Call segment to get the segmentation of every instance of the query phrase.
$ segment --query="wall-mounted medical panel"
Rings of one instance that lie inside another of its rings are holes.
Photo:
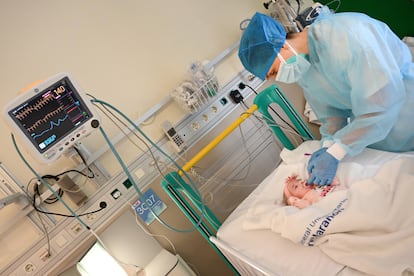
[[[76,253],[84,241],[93,238],[91,234],[84,225],[88,226],[97,233],[103,230],[127,208],[126,202],[133,202],[138,196],[130,180],[124,173],[118,173],[101,186],[99,190],[89,197],[85,203],[75,211],[79,214],[83,214],[100,209],[101,203],[106,202],[106,208],[96,213],[79,217],[79,220],[74,218],[62,218],[57,225],[49,228],[48,233],[50,240],[50,255],[46,254],[47,242],[46,238],[34,238],[35,242],[30,246],[17,258],[7,264],[0,270],[0,274],[29,276],[36,275],[46,275],[51,271],[58,271],[60,266],[66,257]],[[231,114],[237,116],[243,111],[238,109],[239,104],[233,103],[229,97],[229,92],[238,88],[241,81],[257,89],[262,85],[262,81],[255,78],[247,72],[243,71],[220,90],[216,100],[205,106],[202,110],[186,117],[175,126],[176,130],[185,138],[190,151],[195,144],[203,145],[203,139],[207,134],[211,135],[211,129],[222,129],[226,125],[225,119]],[[149,154],[142,154],[127,166],[138,187],[143,190],[159,176],[159,172],[155,168],[155,162]],[[180,160],[184,156],[177,153],[169,144],[169,140],[165,136],[155,144],[175,160]],[[152,147],[156,159],[163,171],[172,163]],[[247,146],[251,147],[250,143],[256,139],[253,134],[260,135],[260,133],[249,129],[255,126],[251,125],[246,131]],[[236,159],[241,158],[240,171],[251,165],[243,163],[251,158],[244,155],[240,157],[235,156]],[[252,157],[259,154],[266,148],[265,143],[263,148],[251,149]],[[242,93],[246,99],[253,93],[250,89],[244,89]],[[222,160],[232,160],[226,157]],[[197,123],[198,127],[193,126]]]

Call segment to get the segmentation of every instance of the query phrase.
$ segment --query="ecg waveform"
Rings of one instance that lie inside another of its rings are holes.
[[[15,117],[19,120],[23,120],[33,112],[35,111],[39,111],[40,110],[50,102],[54,100],[54,99],[51,93],[47,95],[49,96],[43,98],[36,103],[27,107],[23,110],[18,113]]]
[[[61,105],[60,107],[53,111],[46,114],[43,118],[38,120],[33,124],[29,127],[25,129],[30,132],[34,132],[36,129],[38,127],[45,123],[47,123],[50,121],[50,123],[52,123],[54,122],[49,120],[51,118],[63,111],[64,109]],[[66,115],[65,119],[67,117]]]
[[[49,122],[50,126],[48,129],[46,129],[40,133],[32,136],[35,139],[41,136],[45,133],[51,131],[54,127],[58,127],[63,122],[67,119],[68,119],[68,115],[67,114],[64,118],[60,119],[58,119],[56,123],[52,121]]]

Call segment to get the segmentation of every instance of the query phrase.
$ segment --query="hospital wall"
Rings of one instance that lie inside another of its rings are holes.
[[[2,36],[0,47],[0,82],[2,94],[0,101],[1,107],[16,97],[22,88],[34,81],[43,79],[62,71],[70,72],[85,91],[117,107],[133,119],[137,119],[168,95],[185,78],[189,64],[196,60],[211,60],[239,40],[241,33],[239,26],[240,21],[249,17],[257,10],[263,11],[262,1],[191,1],[187,0],[171,1],[140,1],[126,0],[121,2],[112,0],[72,1],[62,1],[42,0],[36,1],[22,0],[20,1],[0,1],[0,32]],[[25,186],[33,176],[18,155],[12,143],[9,130],[1,120],[0,151],[0,160]],[[33,239],[38,239],[39,234],[32,230],[30,225],[21,225],[14,230],[13,235],[4,235],[0,241],[0,247],[7,248],[9,256],[19,252]],[[170,103],[142,129],[155,141],[163,135],[160,125],[163,120],[167,119],[174,123],[187,115],[174,103]],[[40,175],[55,174],[71,169],[77,165],[72,159],[64,158],[50,165],[45,165],[36,161],[22,148],[25,157]],[[224,85],[243,68],[234,54],[216,67],[216,72],[220,85]],[[103,138],[97,132],[84,140],[84,145],[92,152],[99,151],[105,144]],[[101,162],[111,175],[118,173],[121,168],[109,152],[101,158]],[[163,198],[169,206],[170,214],[182,226],[186,226],[186,221],[164,194]],[[119,148],[127,163],[132,160],[141,152],[131,151],[130,147],[121,144]],[[112,138],[120,132],[106,119],[102,117],[102,124]],[[6,241],[10,236],[25,237],[16,243],[10,243]],[[65,207],[51,206],[50,211],[66,212]],[[188,237],[182,237],[181,244],[187,247],[194,247],[184,241]],[[198,232],[190,235],[198,241]]]
[[[262,9],[260,1],[247,1],[241,5],[238,1],[196,1],[182,0],[170,2],[125,0],[121,3],[113,0],[73,1],[68,2],[47,0],[34,1],[22,0],[20,1],[0,1],[0,28],[2,35],[2,42],[0,46],[0,58],[2,62],[0,78],[2,93],[0,103],[2,107],[16,96],[21,89],[34,81],[46,78],[56,73],[64,71],[72,73],[84,91],[110,103],[124,112],[133,119],[138,118],[170,93],[185,78],[189,64],[196,60],[210,60],[237,41],[240,37],[239,22]],[[12,166],[21,162],[12,144],[7,127],[1,122],[2,127],[0,160],[8,167],[14,167],[12,171],[26,182],[29,177],[28,169],[23,166]],[[159,122],[167,117],[174,123],[186,115],[172,103],[163,114],[144,130],[156,141],[162,134]],[[56,166],[41,166],[28,157],[40,173],[55,173],[73,164],[64,162]],[[100,136],[84,141],[91,152],[100,149],[105,142]],[[226,76],[220,76],[221,83],[225,82],[241,68],[240,64],[231,64]],[[120,131],[104,120],[103,124],[112,137]]]
[[[235,0],[223,1],[194,1],[186,0],[170,1],[96,0],[86,1],[20,0],[16,1],[0,1],[0,32],[2,36],[0,47],[0,82],[2,94],[0,101],[2,107],[16,96],[21,89],[32,82],[63,71],[70,72],[86,92],[115,106],[135,120],[166,97],[186,76],[189,64],[196,60],[211,60],[239,40],[241,33],[239,26],[240,21],[251,16],[256,11],[264,12],[262,1],[253,0],[240,2]],[[148,229],[155,233],[166,235],[176,246],[179,253],[197,267],[201,275],[218,275],[229,270],[198,232],[184,234],[173,232],[154,222]],[[16,152],[5,124],[1,121],[0,148],[0,160],[25,186],[33,176]],[[167,119],[175,123],[187,115],[173,101],[164,108],[142,128],[155,142],[162,136],[161,122]],[[19,252],[33,239],[38,239],[39,235],[28,225],[23,224],[14,229],[14,234],[3,236],[0,240],[0,247],[7,248],[9,256]],[[164,216],[180,229],[191,228],[186,219],[161,189],[158,179],[149,185],[157,192],[168,207]],[[215,72],[222,87],[243,69],[234,52],[216,66]],[[22,148],[27,159],[40,174],[57,174],[78,165],[72,160],[65,157],[50,165],[39,164]],[[304,101],[301,90],[295,85],[280,85],[299,112],[303,111]],[[119,173],[121,169],[111,152],[107,152],[99,160],[111,176]],[[98,132],[85,139],[83,143],[92,153],[100,150],[106,144]],[[139,150],[133,151],[128,143],[120,143],[117,148],[128,163],[140,154]],[[60,271],[77,260],[91,241],[88,241],[75,255],[69,256],[67,261],[56,272]],[[111,137],[117,136],[119,130],[102,116],[102,124]],[[68,212],[61,205],[48,207],[51,211]],[[169,244],[161,237],[158,242],[169,250]],[[126,205],[118,216],[132,211]],[[124,237],[112,234],[112,243]],[[0,218],[5,220],[4,212],[0,210]],[[8,237],[25,237],[17,240]],[[316,134],[318,127],[312,126]],[[111,221],[106,228],[111,229]]]

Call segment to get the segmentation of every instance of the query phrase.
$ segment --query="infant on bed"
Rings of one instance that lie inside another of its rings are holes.
[[[335,177],[331,185],[326,186],[322,186],[312,185],[307,184],[307,180],[303,180],[299,178],[297,174],[293,174],[285,180],[284,195],[284,201],[287,205],[291,205],[301,209],[311,205],[317,202],[324,197],[331,193],[335,191],[344,189],[343,185],[340,185],[339,181],[337,177]]]

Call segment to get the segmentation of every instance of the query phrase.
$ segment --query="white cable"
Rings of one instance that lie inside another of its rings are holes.
[[[140,271],[144,269],[134,264],[131,264],[123,262],[117,258],[105,244],[103,241],[97,234],[94,230],[90,229],[89,228],[90,233],[94,234],[93,235],[99,243],[115,261],[119,264],[128,275],[129,276],[135,276]],[[133,273],[129,270],[134,269],[133,274],[130,273]]]
[[[166,240],[169,244],[174,254],[176,255],[177,253],[176,249],[174,245],[165,235],[161,235],[153,234],[147,231],[141,224],[138,219],[138,216],[134,209],[135,222],[136,222],[137,226],[139,226],[143,232],[149,236],[154,237],[160,237]],[[133,209],[135,208],[132,206],[134,205],[127,201],[124,203]]]

